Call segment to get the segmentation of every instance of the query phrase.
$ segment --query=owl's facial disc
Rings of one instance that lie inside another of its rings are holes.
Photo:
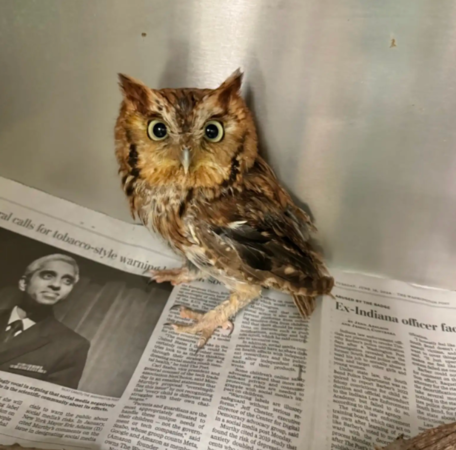
[[[169,186],[179,185],[187,188],[231,186],[254,164],[257,153],[257,139],[255,126],[251,115],[240,94],[242,75],[240,71],[236,71],[216,89],[178,88],[151,89],[138,80],[124,75],[119,75],[123,98],[116,128],[116,141],[118,158],[125,180],[138,180],[151,186]]]
[[[187,147],[183,147],[181,154],[181,163],[184,170],[185,175],[187,176],[189,168],[191,162],[190,149]]]

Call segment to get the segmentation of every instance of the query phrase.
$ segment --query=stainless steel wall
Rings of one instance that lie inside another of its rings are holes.
[[[214,87],[240,65],[246,72],[245,94],[257,117],[263,149],[282,181],[300,200],[308,203],[319,226],[331,265],[408,280],[417,283],[456,288],[455,270],[456,264],[456,4],[453,0],[382,0],[45,0],[1,0],[0,11],[0,174],[125,220],[130,220],[116,173],[112,130],[120,99],[116,72],[126,72],[156,87],[181,86]]]

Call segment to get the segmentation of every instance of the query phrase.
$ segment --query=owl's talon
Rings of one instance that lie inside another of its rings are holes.
[[[206,344],[207,343],[207,339],[205,338],[200,338],[197,344],[197,352],[203,348]]]
[[[197,355],[201,349],[202,349],[204,345],[200,346],[202,345],[199,345],[199,341],[196,347],[196,349],[194,353],[196,355]]]
[[[227,335],[227,336],[231,336],[234,330],[234,323],[230,321],[226,321],[222,326],[223,329],[229,331]]]
[[[170,310],[174,310],[182,308],[183,305],[178,304],[174,304],[174,305],[170,307]]]

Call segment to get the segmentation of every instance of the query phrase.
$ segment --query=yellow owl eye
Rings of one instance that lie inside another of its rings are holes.
[[[158,141],[165,139],[167,137],[168,133],[167,127],[162,121],[158,120],[153,120],[149,122],[147,131],[148,133],[148,137],[153,140]]]
[[[214,121],[208,121],[205,125],[204,131],[205,133],[205,137],[208,141],[216,143],[221,141],[223,139],[224,135],[224,129],[222,124],[218,121],[212,120]]]

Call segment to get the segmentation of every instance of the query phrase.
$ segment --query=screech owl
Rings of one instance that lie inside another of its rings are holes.
[[[194,321],[190,324],[172,324],[176,331],[200,335],[197,346],[202,348],[218,327],[233,330],[231,319],[241,309],[260,296],[263,287],[280,290],[291,295],[303,317],[308,317],[313,311],[316,297],[331,294],[334,282],[313,242],[317,230],[307,214],[294,204],[290,196],[280,184],[272,170],[258,152],[257,134],[253,118],[240,93],[243,73],[238,69],[216,89],[183,88],[179,89],[152,89],[133,77],[118,74],[123,97],[115,129],[116,153],[124,191],[129,201],[131,212],[151,231],[159,233],[184,260],[183,268],[150,272],[156,282],[184,283],[199,278],[212,277],[223,283],[230,292],[230,297],[205,315],[181,306],[180,316]]]

